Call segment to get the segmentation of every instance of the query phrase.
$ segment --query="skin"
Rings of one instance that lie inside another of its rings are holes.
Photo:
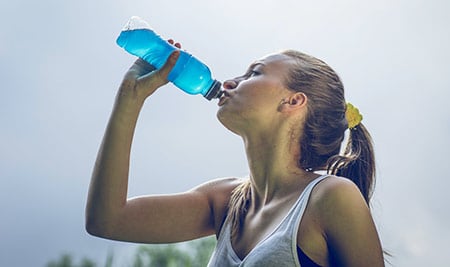
[[[168,195],[153,195],[127,199],[127,191],[130,151],[137,118],[146,99],[167,82],[167,76],[179,55],[175,51],[161,70],[153,71],[152,67],[141,60],[136,61],[126,74],[118,92],[113,109],[98,155],[91,180],[86,211],[86,230],[93,235],[110,239],[134,242],[157,243],[179,242],[219,233],[226,214],[231,191],[242,181],[234,178],[213,180],[183,193]],[[224,82],[223,86],[226,92],[219,102],[218,118],[224,126],[242,137],[245,146],[250,172],[252,196],[242,230],[238,236],[233,237],[232,245],[239,257],[243,258],[280,223],[308,183],[319,176],[298,168],[296,160],[300,154],[298,141],[302,132],[302,125],[307,111],[306,106],[308,99],[303,93],[293,92],[284,86],[285,75],[294,62],[291,58],[275,53],[253,63],[244,75]],[[347,179],[329,176],[314,188],[309,203],[299,227],[297,243],[312,260],[323,266],[384,266],[380,242],[369,209],[357,187]],[[155,181],[164,177],[150,177]]]

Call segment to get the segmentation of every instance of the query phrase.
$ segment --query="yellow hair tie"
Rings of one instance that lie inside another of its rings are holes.
[[[363,118],[358,109],[350,103],[347,103],[346,106],[346,111],[345,115],[348,122],[348,127],[349,129],[353,129],[358,126],[361,122]]]

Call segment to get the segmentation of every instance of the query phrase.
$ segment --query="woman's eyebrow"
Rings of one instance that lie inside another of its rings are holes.
[[[254,68],[255,68],[255,67],[260,65],[265,66],[265,65],[264,63],[260,61],[257,61],[253,63],[247,68],[250,70]]]

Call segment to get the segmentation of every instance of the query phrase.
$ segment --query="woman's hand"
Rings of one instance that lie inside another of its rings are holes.
[[[142,59],[137,59],[127,72],[125,75],[119,90],[118,98],[130,98],[138,101],[142,103],[160,87],[168,83],[168,79],[167,78],[170,72],[175,65],[180,53],[177,49],[169,57],[168,59],[161,69],[155,71],[155,67],[151,65]]]
[[[118,97],[129,97],[135,100],[143,101],[152,94],[160,87],[168,83],[168,76],[173,67],[174,67],[179,56],[180,50],[175,50],[168,58],[166,62],[161,69],[158,70],[153,66],[142,59],[137,59],[127,72],[125,75],[119,90],[119,94]],[[175,43],[171,38],[167,41],[179,49],[181,48],[180,43]]]

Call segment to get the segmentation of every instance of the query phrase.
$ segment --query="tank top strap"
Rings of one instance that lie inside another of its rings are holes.
[[[319,183],[326,178],[330,176],[331,175],[325,174],[316,178],[307,185],[301,194],[295,205],[303,204],[302,205],[302,206],[306,206],[306,203],[307,205],[311,193],[315,186]]]
[[[329,176],[330,175],[326,174],[318,177],[309,183],[305,188],[291,210],[292,214],[287,215],[290,216],[295,220],[299,223],[307,206],[312,191],[316,185]]]
[[[325,174],[327,175],[322,175],[310,182],[303,191],[294,206],[291,210],[290,214],[288,214],[284,224],[285,230],[284,228],[286,234],[290,235],[291,243],[291,247],[292,251],[297,251],[297,236],[300,223],[309,201],[312,192],[316,185],[322,181],[331,175]]]

